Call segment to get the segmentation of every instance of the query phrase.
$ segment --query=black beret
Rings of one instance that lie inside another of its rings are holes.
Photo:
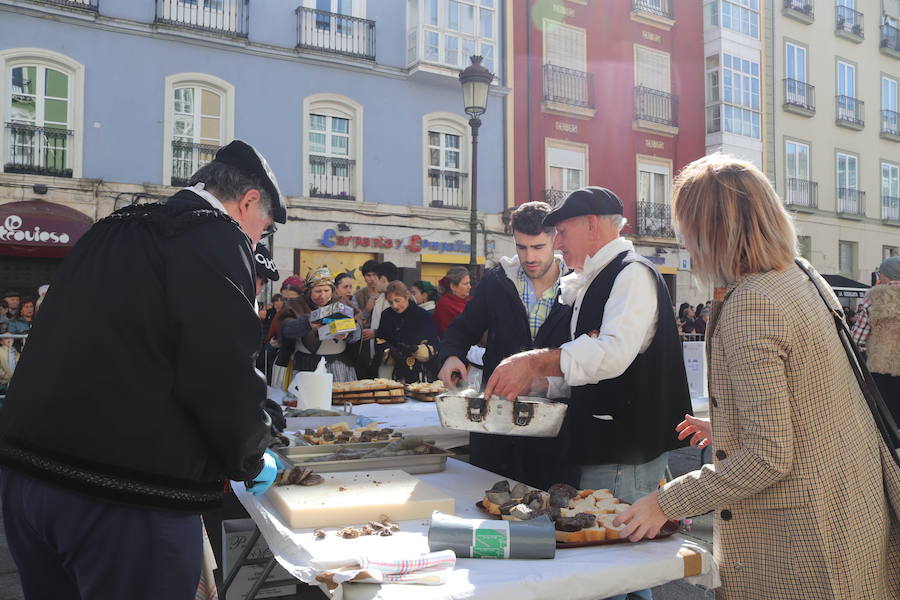
[[[259,178],[263,187],[271,198],[273,220],[279,223],[286,223],[286,208],[277,183],[277,179],[263,156],[250,145],[240,140],[235,140],[219,149],[214,157],[214,161],[229,165],[240,170],[245,173]]]
[[[546,227],[554,226],[559,222],[573,217],[585,215],[608,215],[615,214],[622,215],[624,211],[621,200],[611,190],[601,187],[589,186],[572,192],[568,197],[545,216],[542,223]]]
[[[256,265],[256,276],[274,281],[278,281],[280,277],[270,253],[265,246],[261,244],[257,244],[256,249],[254,253],[254,257]]]

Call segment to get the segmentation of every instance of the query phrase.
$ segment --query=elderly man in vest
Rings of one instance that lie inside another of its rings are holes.
[[[880,391],[896,422],[900,425],[900,255],[885,258],[879,267],[877,284],[871,288],[861,306],[858,317],[851,334],[856,343],[867,350],[867,364]]]
[[[591,186],[574,192],[545,218],[544,225],[556,226],[555,247],[562,251],[564,261],[576,271],[561,279],[561,302],[573,306],[570,328],[572,340],[557,349],[538,349],[510,356],[495,369],[484,393],[512,399],[537,385],[533,378],[550,377],[551,397],[560,397],[560,387],[570,387],[569,409],[561,434],[565,466],[579,465],[581,489],[609,489],[625,502],[632,502],[655,489],[665,476],[668,451],[686,445],[676,439],[675,426],[692,410],[681,348],[666,284],[652,264],[636,253],[632,243],[619,235],[625,223],[622,202],[611,190]],[[651,599],[650,589],[631,593],[632,598]]]

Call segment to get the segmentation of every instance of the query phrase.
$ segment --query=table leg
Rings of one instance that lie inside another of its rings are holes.
[[[246,596],[245,600],[256,600],[256,596],[271,573],[276,563],[276,559],[273,556],[266,564],[258,579],[251,588]]]
[[[258,541],[261,533],[258,527],[255,527],[249,541],[234,564],[231,570],[227,575],[223,584],[222,597],[227,597],[227,592],[241,568],[244,566],[248,556]],[[264,581],[264,577],[259,581]]]

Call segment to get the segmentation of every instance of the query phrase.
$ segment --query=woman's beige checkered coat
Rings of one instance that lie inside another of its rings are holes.
[[[714,552],[723,580],[716,598],[731,600],[888,600],[900,598],[900,472],[883,443],[838,338],[831,316],[815,288],[794,264],[789,269],[748,276],[730,292],[720,310],[715,310],[706,333],[714,463],[670,482],[660,491],[659,502],[668,518],[682,518],[715,510]]]

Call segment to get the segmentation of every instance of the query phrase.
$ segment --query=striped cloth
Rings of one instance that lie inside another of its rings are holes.
[[[311,560],[312,566],[328,576],[328,580],[338,584],[348,581],[371,583],[385,583],[435,585],[443,585],[455,567],[456,556],[452,549],[409,557],[400,557],[392,559],[365,557],[356,557],[340,560]]]
[[[218,596],[217,587],[214,576],[214,570],[218,567],[215,558],[206,530],[205,524],[202,525],[203,543],[203,563],[200,578],[195,596],[195,600],[218,600]]]
[[[559,279],[539,297],[536,297],[534,287],[521,265],[518,270],[516,279],[514,282],[527,314],[532,340],[536,337],[538,331],[548,316],[556,299],[559,288]],[[566,272],[564,264],[560,260],[560,273]]]

